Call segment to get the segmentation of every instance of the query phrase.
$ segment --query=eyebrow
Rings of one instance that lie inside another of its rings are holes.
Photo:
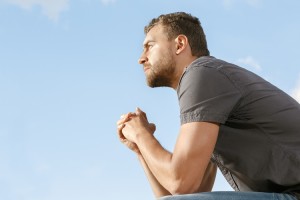
[[[153,40],[149,40],[147,41],[143,44],[143,48],[146,48],[149,44],[150,43],[155,41]]]

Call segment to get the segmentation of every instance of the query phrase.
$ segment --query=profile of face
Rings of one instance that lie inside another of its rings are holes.
[[[162,86],[171,87],[174,81],[175,69],[175,65],[173,45],[172,41],[169,41],[161,25],[156,25],[148,32],[145,38],[143,46],[144,46],[143,52],[138,62],[143,65],[147,81],[148,86],[153,87],[164,87]]]

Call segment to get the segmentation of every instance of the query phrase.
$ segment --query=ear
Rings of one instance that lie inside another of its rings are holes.
[[[176,48],[176,53],[177,55],[181,53],[189,44],[188,42],[188,38],[184,35],[178,35],[176,39],[175,38]]]

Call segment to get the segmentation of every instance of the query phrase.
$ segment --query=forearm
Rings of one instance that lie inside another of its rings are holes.
[[[186,125],[182,126],[173,153],[166,151],[160,144],[152,134],[146,132],[140,132],[135,139],[135,143],[137,144],[139,149],[149,168],[160,184],[172,194],[185,194],[198,192],[199,189],[209,191],[214,181],[211,175],[206,177],[206,174],[211,174],[214,168],[208,167],[213,149],[215,144],[218,132],[218,126],[210,123],[203,123],[195,124],[191,123]],[[196,125],[196,127],[192,126]]]
[[[139,143],[138,145],[144,161],[147,168],[152,175],[159,184],[168,191],[169,195],[171,192],[173,187],[174,181],[174,174],[172,174],[171,165],[172,154],[165,150],[155,138],[153,135],[147,134],[148,135],[143,135],[143,138],[138,139]]]
[[[172,195],[170,191],[172,191],[171,187],[175,187],[168,181],[174,181],[174,179],[170,179],[170,171],[167,169],[162,167],[162,162],[157,163],[156,158],[151,160],[152,168],[155,170],[156,174],[159,178],[159,180],[155,177],[149,168],[145,160],[142,155],[139,155],[139,159],[144,169],[154,193],[157,198],[162,196],[171,195]],[[217,166],[213,163],[209,162],[206,169],[202,179],[201,183],[194,192],[211,192],[214,184],[217,170]],[[166,188],[162,186],[160,182],[159,181],[163,182],[169,190],[169,192]],[[169,166],[171,161],[168,159],[166,159],[165,162],[169,162],[169,164]],[[160,173],[162,169],[163,171],[164,169],[164,173]],[[164,163],[165,168],[168,164]],[[156,168],[155,165],[156,162],[158,166]],[[155,143],[156,149],[159,149],[157,145],[156,147]],[[166,150],[167,154],[172,155],[170,154]],[[155,154],[153,155],[157,155],[159,154]],[[166,175],[168,176],[163,176]]]
[[[122,124],[119,130],[124,139],[136,145],[144,160],[148,171],[152,173],[151,177],[155,177],[157,182],[164,188],[173,195],[176,194],[187,194],[197,192],[201,185],[205,172],[210,161],[211,156],[217,140],[219,128],[219,124],[204,122],[194,122],[183,124],[180,129],[173,153],[169,152],[163,148],[154,136],[145,115],[138,108],[136,114],[128,120],[123,118],[118,124]]]
[[[158,182],[156,178],[150,170],[142,155],[140,154],[138,154],[138,158],[143,168],[147,178],[149,182],[153,192],[156,198],[158,198],[164,196],[170,195],[170,192],[169,192]]]

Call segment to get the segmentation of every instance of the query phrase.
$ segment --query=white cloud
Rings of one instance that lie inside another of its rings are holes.
[[[246,67],[250,67],[253,68],[258,71],[261,71],[262,69],[258,62],[251,56],[247,56],[246,58],[241,58],[236,61],[238,64],[243,65]]]
[[[298,83],[295,88],[295,90],[294,88],[291,94],[292,97],[295,98],[300,104],[300,79],[299,77]]]
[[[33,8],[31,7],[37,6],[41,8],[43,13],[44,14],[50,19],[53,21],[57,21],[58,20],[61,13],[62,12],[68,9],[69,0],[4,0],[4,2],[12,4],[20,7],[24,9],[29,10]]]

